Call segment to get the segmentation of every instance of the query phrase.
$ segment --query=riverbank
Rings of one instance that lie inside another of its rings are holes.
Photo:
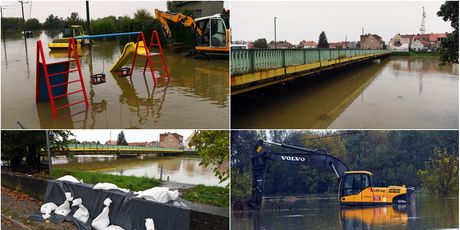
[[[440,57],[440,53],[438,52],[417,52],[412,51],[408,52],[394,52],[390,55],[396,57],[401,57],[418,58],[424,58],[435,59],[439,59]]]
[[[78,179],[90,184],[96,184],[102,182],[112,183],[121,188],[125,188],[134,191],[142,191],[154,187],[163,185],[160,180],[146,177],[126,176],[105,174],[94,172],[88,172],[76,170],[54,169],[53,171],[53,175],[48,178],[52,179],[56,179],[65,175],[71,175]],[[228,207],[229,203],[228,196],[229,198],[229,189],[224,187],[200,185],[193,186],[192,184],[183,189],[179,188],[178,190],[183,194],[183,198],[192,202],[220,207]]]

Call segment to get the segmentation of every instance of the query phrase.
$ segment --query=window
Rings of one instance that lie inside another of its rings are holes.
[[[364,189],[370,186],[370,183],[369,176],[365,174],[350,174],[345,176],[343,183],[343,187],[342,194],[343,196],[352,195],[358,194],[360,192]]]

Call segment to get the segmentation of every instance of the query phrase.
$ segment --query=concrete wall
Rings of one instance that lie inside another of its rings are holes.
[[[229,208],[224,208],[198,204],[192,204],[190,215],[190,223],[189,228],[193,230],[229,229]],[[18,189],[36,199],[43,201],[47,185],[47,180],[43,179],[35,178],[20,174],[15,174],[2,172],[1,177],[1,185],[11,189]]]

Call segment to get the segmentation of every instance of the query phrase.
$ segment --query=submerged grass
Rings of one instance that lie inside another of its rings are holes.
[[[190,201],[198,203],[216,206],[221,207],[229,207],[229,189],[224,187],[198,185],[194,187],[183,191],[183,198]]]
[[[160,185],[160,181],[157,179],[145,177],[126,176],[105,174],[101,173],[93,172],[87,172],[75,170],[58,169],[54,169],[53,172],[52,178],[56,179],[65,175],[71,175],[78,179],[83,179],[84,183],[95,184],[105,182],[112,183],[116,185],[121,188],[125,188],[134,191],[142,191],[150,188],[155,187]]]

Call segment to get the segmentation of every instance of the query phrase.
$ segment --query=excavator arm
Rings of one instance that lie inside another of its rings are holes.
[[[195,21],[192,17],[184,15],[180,13],[175,13],[163,12],[157,9],[155,9],[155,15],[156,17],[160,22],[163,26],[168,37],[171,38],[173,37],[171,30],[167,22],[168,20],[175,23],[181,23],[186,27],[192,27],[197,34],[201,36],[203,32],[202,31],[197,25]]]
[[[259,208],[261,203],[263,194],[266,168],[269,161],[280,161],[293,163],[310,165],[325,170],[332,170],[339,179],[346,171],[349,171],[349,167],[341,160],[329,154],[325,150],[319,149],[310,149],[284,144],[270,142],[259,140],[255,146],[254,151],[255,152],[251,160],[253,169],[252,174],[252,197],[248,204],[255,208]],[[279,153],[266,151],[264,144],[265,143],[271,144],[298,151],[299,152],[287,153]]]

